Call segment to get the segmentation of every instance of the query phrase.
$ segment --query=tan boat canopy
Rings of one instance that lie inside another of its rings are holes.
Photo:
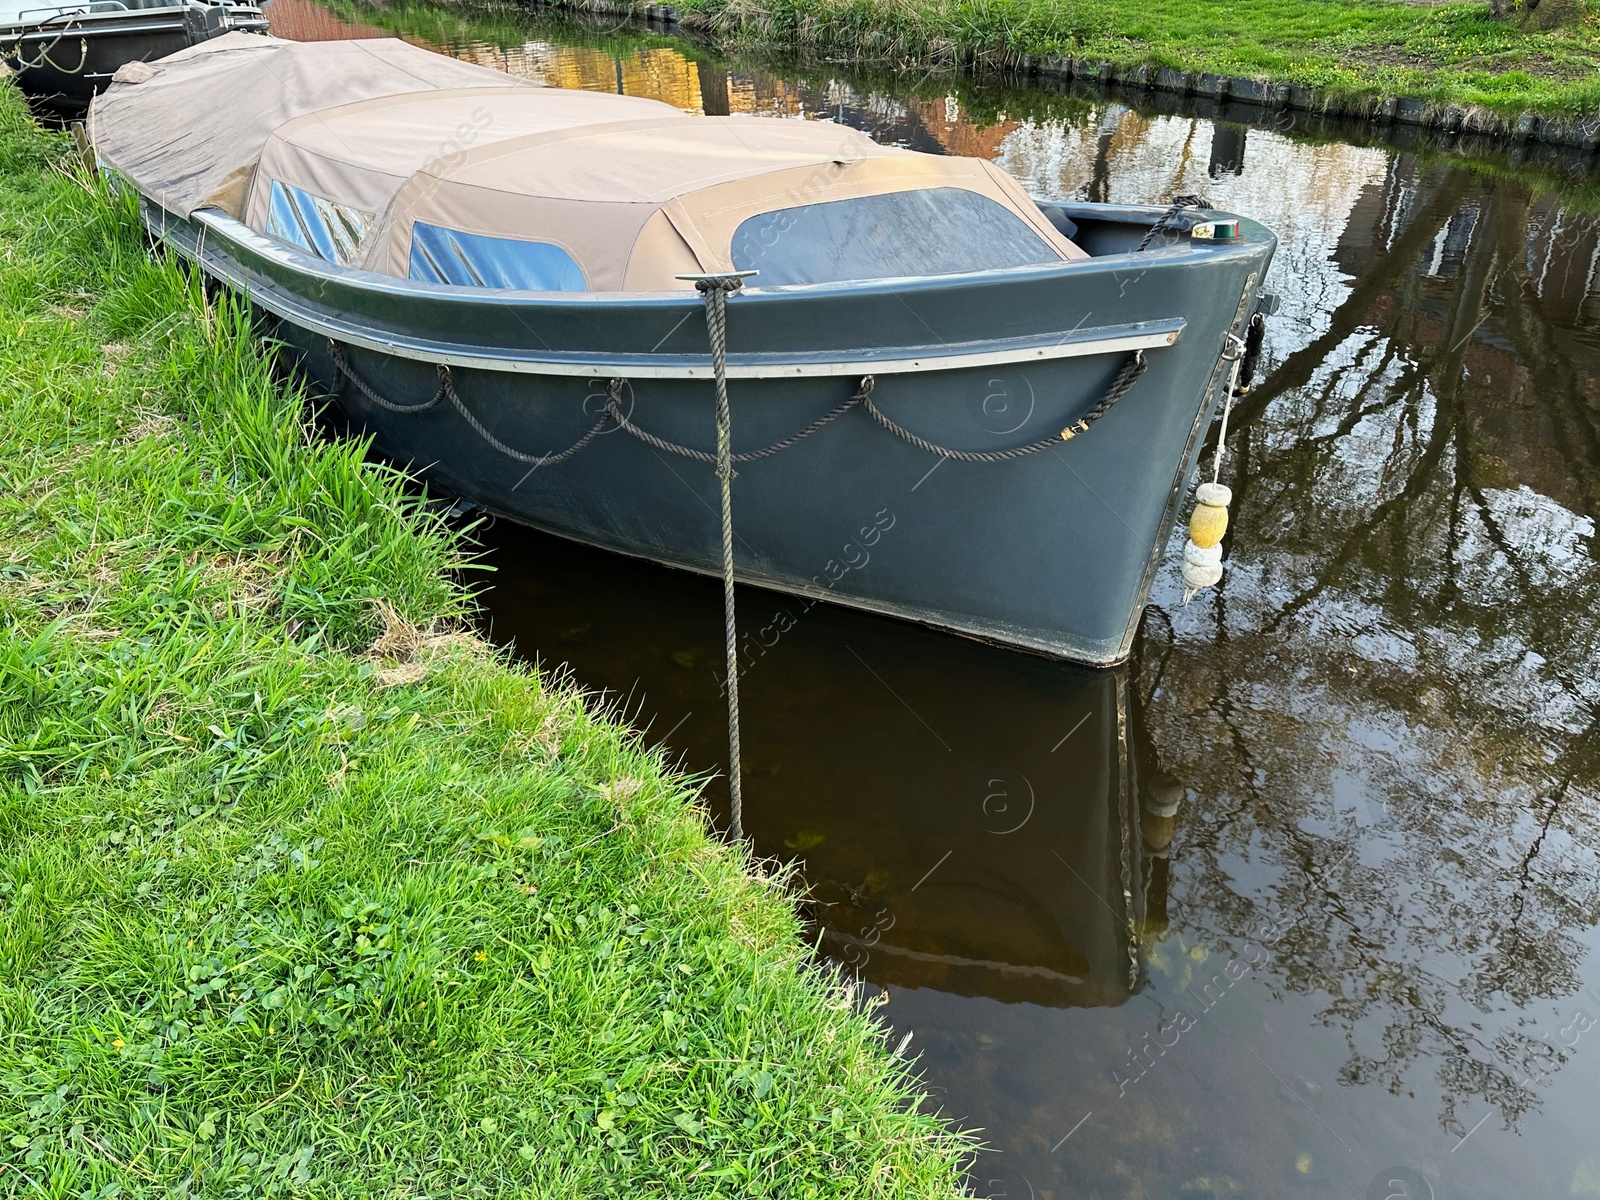
[[[130,74],[95,101],[90,132],[98,157],[145,194],[180,215],[215,206],[258,230],[341,265],[428,282],[535,291],[659,291],[688,287],[677,274],[756,270],[751,287],[915,276],[1053,263],[1082,256],[1008,174],[983,159],[923,154],[877,144],[861,132],[824,121],[690,115],[653,100],[535,85],[390,40],[299,44],[251,35],[227,35]]]

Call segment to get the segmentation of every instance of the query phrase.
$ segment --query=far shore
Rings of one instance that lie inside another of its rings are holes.
[[[737,0],[683,0],[673,5],[631,3],[627,0],[543,0],[541,6],[574,12],[625,13],[707,34],[722,43],[888,64],[910,71],[966,66],[1002,68],[1030,75],[1099,79],[1119,86],[1162,90],[1595,149],[1600,143],[1600,3],[1572,0],[1580,19],[1552,28],[1493,16],[1482,0],[1416,4],[1395,0],[1255,0],[1227,3],[1192,0]]]

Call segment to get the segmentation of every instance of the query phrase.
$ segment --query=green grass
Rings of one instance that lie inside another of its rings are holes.
[[[12,88],[0,84],[0,1028],[0,1194],[48,1197],[269,1196],[947,1197],[959,1193],[968,1146],[919,1106],[918,1087],[869,1014],[811,967],[788,894],[709,834],[694,787],[583,695],[516,666],[463,630],[470,602],[453,578],[464,551],[392,473],[365,462],[361,446],[313,437],[302,398],[282,385],[236,307],[208,297],[170,261],[147,257],[133,212],[69,170],[68,141],[33,127]]]
[[[1143,64],[1285,82],[1356,96],[1393,95],[1437,102],[1479,105],[1508,115],[1527,110],[1567,114],[1600,110],[1600,1],[1586,0],[1583,20],[1562,30],[1540,31],[1491,18],[1484,0],[1444,0],[1436,5],[1387,0],[678,0],[679,11],[703,19],[723,38],[913,62],[969,51],[981,55],[1075,55],[1130,66]],[[558,6],[583,7],[581,0],[556,0]]]

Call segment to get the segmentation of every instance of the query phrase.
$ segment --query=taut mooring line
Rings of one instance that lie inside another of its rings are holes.
[[[717,473],[720,485],[729,756],[730,832],[735,842],[743,842],[740,729],[731,498],[733,472],[731,444],[731,417],[726,378],[726,295],[742,288],[744,279],[757,273],[749,271],[723,275],[682,275],[677,278],[693,281],[704,300],[711,349],[716,395]]]

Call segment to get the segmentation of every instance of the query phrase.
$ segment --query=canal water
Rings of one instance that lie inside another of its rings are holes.
[[[332,8],[274,0],[273,29],[289,37],[393,35],[551,84],[657,97],[690,110],[844,122],[904,147],[992,157],[1041,196],[1151,203],[1196,190],[1279,231],[1266,376],[1233,416],[1224,475],[1236,497],[1224,585],[1183,605],[1175,531],[1130,664],[1093,673],[898,623],[752,590],[742,593],[745,822],[761,855],[796,863],[822,955],[861,979],[927,1079],[931,1102],[985,1140],[970,1186],[985,1197],[1550,1198],[1600,1194],[1600,538],[1600,191],[1582,161],[1454,144],[1394,147],[1369,133],[1153,111],[1136,98],[854,73],[842,64],[775,69],[629,29],[552,23],[512,9]],[[582,548],[502,522],[486,529],[485,626],[521,654],[594,689],[693,772],[724,768],[719,584]],[[870,571],[872,537],[840,548],[840,560]],[[886,483],[880,537],[891,537],[897,497]],[[721,819],[727,792],[713,780],[707,801]]]

